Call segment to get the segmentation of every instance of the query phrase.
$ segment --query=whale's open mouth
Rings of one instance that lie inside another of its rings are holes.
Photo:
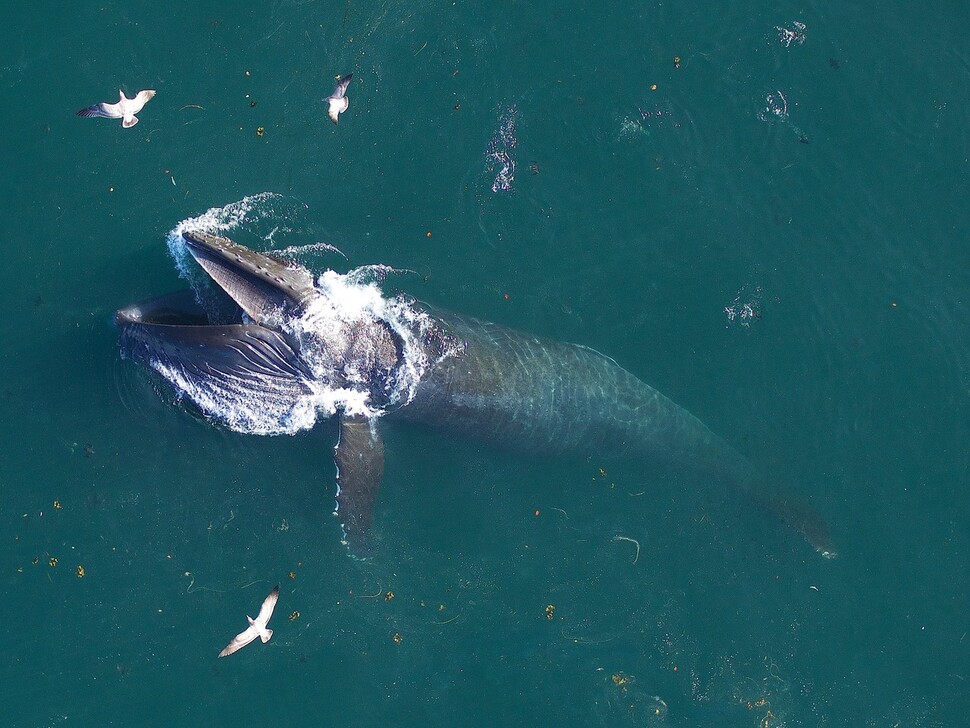
[[[267,378],[272,377],[290,380],[308,379],[310,375],[300,360],[290,340],[283,333],[255,324],[242,322],[240,309],[240,323],[225,324],[213,322],[209,315],[196,302],[191,289],[144,301],[122,309],[116,313],[115,320],[122,333],[121,341],[123,350],[130,357],[157,368],[159,364],[176,367],[184,371],[210,375],[218,374]]]
[[[210,311],[198,304],[195,292],[189,289],[133,304],[117,311],[114,319],[121,332],[120,342],[123,354],[154,369],[204,411],[234,428],[250,432],[280,432],[303,428],[292,423],[293,412],[304,409],[313,389],[313,376],[299,354],[298,344],[278,326],[285,316],[299,310],[313,295],[313,278],[306,269],[281,262],[245,248],[226,239],[200,233],[184,233],[187,249],[226,295]]]
[[[301,310],[314,294],[313,279],[307,269],[278,261],[243,247],[227,239],[203,233],[187,232],[183,236],[190,253],[226,295],[210,311],[202,307],[193,291],[187,290],[143,301],[118,310],[115,317],[127,353],[153,366],[159,362],[189,370],[208,371],[297,380],[310,377],[297,352],[298,346],[279,328],[283,319]]]
[[[185,249],[213,283],[133,304],[115,312],[123,355],[150,367],[207,415],[239,431],[255,434],[290,433],[312,427],[318,413],[328,416],[339,412],[374,418],[411,400],[427,362],[423,343],[434,338],[429,317],[402,299],[385,299],[375,284],[355,282],[352,277],[327,270],[317,281],[306,268],[253,251],[228,239],[187,230],[180,235]]]

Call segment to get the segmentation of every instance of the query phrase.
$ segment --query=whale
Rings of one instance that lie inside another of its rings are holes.
[[[337,417],[336,468],[336,515],[351,553],[367,554],[371,548],[374,510],[384,475],[384,422],[413,423],[525,453],[548,455],[584,454],[631,459],[651,472],[680,472],[734,489],[796,531],[824,558],[836,556],[824,520],[801,497],[763,475],[753,464],[687,410],[604,355],[585,346],[548,339],[434,307],[403,295],[385,297],[376,281],[365,282],[328,270],[318,277],[298,263],[255,250],[210,232],[185,230],[181,241],[210,284],[206,303],[195,289],[146,300],[117,310],[115,316],[122,355],[150,367],[208,419],[237,431],[254,434],[292,433],[312,427],[320,417]]]

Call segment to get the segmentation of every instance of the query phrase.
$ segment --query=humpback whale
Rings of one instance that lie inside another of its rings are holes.
[[[241,432],[264,434],[292,433],[312,426],[318,415],[338,417],[336,514],[352,552],[366,551],[384,466],[383,419],[420,423],[530,453],[554,454],[576,452],[630,457],[650,468],[690,472],[733,487],[800,533],[824,557],[835,556],[825,525],[812,508],[764,477],[752,464],[685,409],[602,354],[586,347],[541,338],[466,316],[442,311],[405,297],[385,298],[374,283],[362,284],[328,270],[316,279],[306,267],[253,251],[229,239],[198,231],[183,231],[182,242],[224,299],[219,316],[200,306],[191,290],[124,307],[115,313],[123,355],[150,366],[209,417]]]

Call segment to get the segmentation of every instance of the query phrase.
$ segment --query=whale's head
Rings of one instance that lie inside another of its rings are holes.
[[[392,403],[402,356],[402,341],[390,325],[375,316],[346,316],[306,268],[250,250],[225,238],[198,232],[184,232],[183,237],[187,250],[221,292],[219,305],[200,306],[196,293],[190,290],[144,301],[118,310],[115,317],[123,354],[152,368],[206,414],[240,431],[262,434],[293,432],[311,427],[320,411],[332,415],[340,409],[355,414],[375,415]]]

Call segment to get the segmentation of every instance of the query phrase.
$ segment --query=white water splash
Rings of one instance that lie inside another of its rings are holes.
[[[516,164],[514,156],[514,150],[517,145],[516,132],[517,108],[513,105],[499,115],[499,127],[489,142],[485,155],[488,173],[495,175],[491,188],[492,192],[511,192],[515,176]]]
[[[192,265],[193,259],[186,246],[182,234],[186,231],[200,232],[212,234],[223,234],[240,228],[245,224],[249,224],[275,214],[272,210],[264,210],[265,203],[282,200],[282,196],[274,193],[266,192],[250,196],[221,207],[214,207],[195,217],[188,218],[180,222],[166,236],[167,246],[181,277],[189,282],[198,293],[197,283],[201,280],[208,280],[200,272],[197,266]]]
[[[775,26],[775,29],[778,33],[778,41],[787,48],[794,44],[799,45],[803,44],[806,38],[805,32],[807,27],[804,23],[797,21],[793,21],[791,28],[779,26]]]
[[[393,390],[389,394],[389,405],[394,406],[406,404],[414,397],[417,386],[429,363],[422,343],[434,327],[434,321],[428,314],[416,308],[403,297],[386,298],[374,282],[361,282],[362,278],[373,273],[374,266],[366,266],[343,275],[333,271],[325,271],[316,282],[320,295],[312,302],[304,315],[287,325],[287,332],[300,342],[303,356],[318,382],[325,383],[333,378],[329,353],[314,350],[315,342],[325,341],[330,349],[344,350],[351,345],[349,338],[356,330],[381,322],[389,326],[402,342],[402,359]],[[365,398],[355,396],[322,403],[324,411],[334,415],[334,405],[349,414],[373,417],[383,414]],[[368,374],[344,370],[349,383],[366,387]]]
[[[155,360],[150,365],[175,388],[178,399],[188,399],[207,417],[216,421],[237,432],[259,435],[293,434],[313,427],[317,420],[317,399],[312,392],[298,396],[281,388],[275,393],[267,388],[255,393],[235,380],[211,377],[201,378],[189,376],[182,368],[166,362]]]
[[[768,93],[765,100],[766,106],[758,115],[759,120],[770,123],[774,122],[778,122],[789,126],[796,135],[799,141],[808,145],[809,141],[808,135],[798,126],[792,123],[789,116],[790,107],[788,99],[780,89],[775,90],[775,91]]]
[[[347,255],[342,252],[339,248],[329,243],[318,241],[318,242],[302,245],[289,246],[275,250],[273,254],[288,257],[297,257],[309,253],[318,253],[325,252],[338,254],[344,258],[344,260],[348,260]]]
[[[752,289],[748,286],[744,286],[739,291],[731,303],[723,309],[729,323],[737,323],[746,328],[750,327],[751,323],[761,318],[761,304],[763,293],[761,286],[756,286]]]

